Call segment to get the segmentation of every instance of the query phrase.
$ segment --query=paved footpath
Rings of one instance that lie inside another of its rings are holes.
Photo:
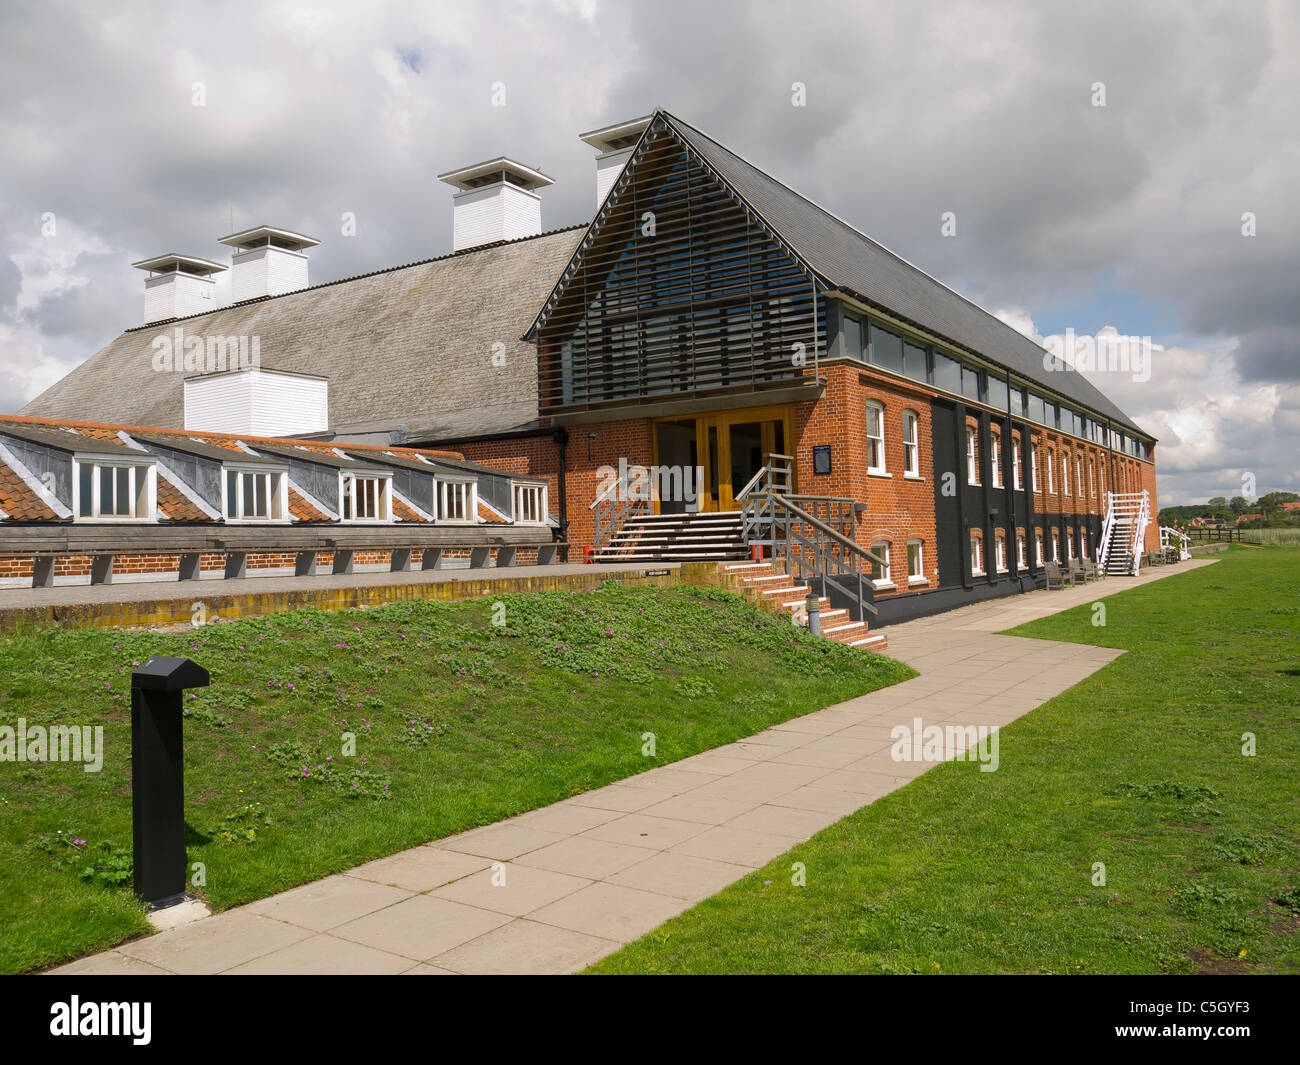
[[[933,763],[892,761],[889,730],[896,724],[1004,725],[1072,686],[1123,653],[1113,649],[994,635],[1000,629],[1213,563],[1193,561],[1070,589],[1035,592],[967,607],[889,628],[890,655],[920,670],[920,677],[780,724],[749,738],[498,823],[426,844],[254,903],[131,942],[53,970],[66,973],[412,973],[562,973],[582,969],[932,767]]]

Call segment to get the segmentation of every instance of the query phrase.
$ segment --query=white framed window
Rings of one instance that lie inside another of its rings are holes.
[[[1047,467],[1048,493],[1055,493],[1055,451],[1048,447],[1046,456],[1047,460]]]
[[[1073,530],[1067,529],[1065,535],[1068,554],[1068,559],[1073,560],[1076,556],[1075,538]]]
[[[1007,565],[1005,534],[1001,531],[995,532],[995,563],[997,572],[1007,572]]]
[[[1017,534],[1016,539],[1016,547],[1017,569],[1023,569],[1027,568],[1027,560],[1026,539],[1024,534]]]
[[[543,524],[547,519],[547,490],[545,485],[515,484],[513,490],[513,511],[515,524]]]
[[[1077,494],[1082,496],[1083,494],[1082,460],[1077,454],[1075,460],[1075,481]]]
[[[923,543],[919,538],[907,541],[908,583],[913,584],[928,583],[924,572]]]
[[[911,478],[920,478],[919,449],[919,421],[917,413],[911,410],[904,410],[902,418],[903,424],[904,476]]]
[[[1089,496],[1096,497],[1095,460],[1090,459],[1088,467],[1089,481]]]
[[[871,577],[874,586],[878,588],[892,587],[890,559],[890,543],[882,541],[871,544],[870,549],[873,555],[877,556],[880,561],[872,561],[871,566]]]
[[[222,512],[227,522],[277,522],[289,520],[287,497],[287,476],[284,470],[268,470],[263,467],[224,464]]]
[[[1052,560],[1059,563],[1061,560],[1059,531],[1053,529],[1051,536],[1052,538]]]
[[[992,433],[990,439],[991,474],[993,487],[1003,487],[1003,478],[1001,466],[1001,445],[999,433]]]
[[[1036,530],[1035,535],[1035,553],[1037,565],[1041,567],[1044,562],[1044,543],[1041,531]]]
[[[976,430],[973,426],[968,426],[966,432],[968,484],[975,485],[979,484],[978,456]]]
[[[1061,469],[1062,495],[1070,495],[1069,454],[1063,451],[1061,457]]]
[[[882,474],[886,473],[884,441],[884,410],[882,405],[874,401],[869,401],[866,406],[868,474]]]
[[[1019,491],[1023,489],[1022,461],[1022,456],[1021,445],[1019,439],[1013,437],[1012,445],[1013,447],[1013,482],[1014,490]]]
[[[975,575],[984,575],[983,560],[982,537],[971,535],[971,559],[972,573]]]
[[[1088,557],[1087,535],[1086,530],[1081,528],[1079,531],[1079,545],[1080,555],[1084,558]]]
[[[346,522],[389,522],[393,521],[391,485],[391,475],[367,472],[363,473],[343,472],[341,476],[341,519]]]
[[[477,521],[477,482],[472,480],[440,480],[438,482],[438,501],[437,520],[441,522],[473,524]]]
[[[134,522],[156,522],[156,491],[157,471],[155,458],[79,456],[74,454],[75,519],[85,521]]]
[[[1039,448],[1031,442],[1030,449],[1031,487],[1034,492],[1038,492],[1040,489],[1038,466],[1038,454]]]

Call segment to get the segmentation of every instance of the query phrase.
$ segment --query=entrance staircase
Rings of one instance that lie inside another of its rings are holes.
[[[749,555],[744,538],[740,511],[684,514],[644,514],[628,517],[590,557],[596,563],[712,561],[718,562],[746,559]]]
[[[788,576],[782,568],[770,562],[736,562],[719,564],[719,570],[723,586],[739,592],[756,601],[765,609],[788,617],[795,623],[807,627],[807,587]],[[846,609],[834,609],[829,599],[822,597],[818,599],[822,636],[833,641],[866,650],[882,651],[888,646],[884,634],[871,633],[866,621],[854,621]]]
[[[1146,529],[1151,519],[1150,515],[1149,492],[1137,493],[1107,493],[1108,500],[1099,552],[1102,570],[1108,575],[1139,575]]]

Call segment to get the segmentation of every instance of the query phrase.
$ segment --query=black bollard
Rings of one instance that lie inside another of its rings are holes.
[[[209,685],[209,671],[188,659],[155,655],[140,665],[132,674],[132,761],[134,885],[136,893],[156,910],[183,900],[186,882],[182,730],[182,702],[185,689]]]

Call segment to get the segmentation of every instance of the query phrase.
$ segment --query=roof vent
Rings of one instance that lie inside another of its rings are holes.
[[[598,210],[622,171],[641,136],[652,120],[652,114],[639,118],[618,123],[580,134],[580,139],[595,148],[601,153],[596,160],[596,206]]]
[[[144,320],[146,324],[208,312],[216,308],[215,283],[214,275],[227,269],[224,265],[197,257],[170,253],[133,263],[133,267],[150,273],[145,283]]]
[[[553,180],[541,172],[500,156],[495,159],[438,175],[439,179],[460,190],[453,195],[453,251],[536,235],[541,232],[541,201],[535,190],[553,184]]]
[[[219,242],[235,249],[232,259],[232,301],[237,302],[291,292],[308,286],[308,260],[303,250],[319,245],[319,241],[303,234],[270,226],[260,226],[220,238]]]

